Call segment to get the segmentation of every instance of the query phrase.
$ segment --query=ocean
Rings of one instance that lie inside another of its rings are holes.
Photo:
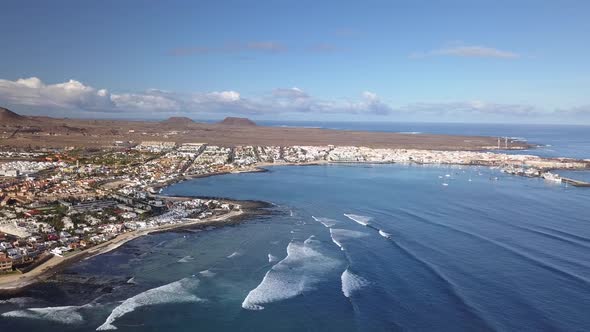
[[[84,331],[116,329],[120,331],[545,331],[585,331],[590,329],[590,261],[590,216],[587,212],[590,190],[552,183],[541,179],[512,176],[491,168],[458,166],[341,164],[320,166],[273,166],[268,172],[224,175],[187,181],[165,188],[165,195],[210,196],[273,202],[269,215],[257,216],[236,226],[199,231],[166,232],[138,238],[109,253],[74,264],[49,281],[37,285],[17,298],[0,300],[0,330],[53,331]],[[541,134],[541,130],[495,131],[494,135],[517,136],[539,144],[568,147],[563,153],[588,158],[589,134],[572,135],[575,131],[558,127]],[[558,143],[560,134],[570,138],[570,143]],[[426,131],[413,126],[406,131]]]

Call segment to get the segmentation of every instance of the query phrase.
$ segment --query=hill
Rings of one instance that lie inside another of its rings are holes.
[[[0,108],[0,124],[10,124],[22,122],[26,120],[27,120],[27,118],[9,110],[9,109],[1,107]]]
[[[191,124],[195,122],[191,119],[187,117],[171,117],[163,121],[162,122],[162,123],[167,124],[181,125],[184,124]]]
[[[251,120],[247,118],[233,117],[226,117],[225,119],[218,123],[223,125],[242,126],[256,126],[256,123]]]

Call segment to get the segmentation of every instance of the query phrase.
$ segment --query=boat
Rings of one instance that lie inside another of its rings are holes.
[[[558,174],[555,174],[550,172],[546,172],[541,175],[541,177],[544,179],[549,181],[561,183],[562,181],[561,176],[560,178]]]

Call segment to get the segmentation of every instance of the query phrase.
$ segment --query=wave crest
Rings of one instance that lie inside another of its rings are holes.
[[[368,226],[369,225],[369,221],[372,220],[372,217],[359,215],[351,214],[344,214],[344,216],[364,226]]]
[[[306,291],[313,290],[318,282],[320,282],[326,273],[335,268],[340,264],[339,260],[327,256],[321,253],[321,243],[313,238],[312,236],[302,243],[292,241],[287,247],[287,256],[282,260],[276,264],[268,271],[259,285],[248,293],[242,304],[243,309],[256,310],[261,310],[265,308],[262,305],[295,297]]]
[[[344,251],[343,242],[347,240],[369,236],[369,234],[367,233],[356,231],[344,229],[334,228],[330,228],[330,233],[333,244],[334,243],[342,250]]]
[[[366,279],[355,274],[348,269],[347,269],[341,274],[342,290],[343,294],[348,298],[349,298],[356,292],[370,284]]]
[[[332,227],[338,224],[339,222],[336,220],[329,218],[322,217],[318,217],[312,216],[313,219],[328,228]]]
[[[180,263],[186,263],[191,261],[195,259],[191,256],[185,256],[177,261]]]
[[[62,306],[58,307],[32,308],[12,311],[1,314],[2,317],[23,318],[52,321],[63,324],[77,324],[81,323],[85,320],[78,311],[81,308],[86,306]]]
[[[113,324],[117,319],[128,313],[135,311],[137,308],[146,306],[169,303],[178,303],[199,302],[203,300],[190,292],[198,286],[199,280],[195,278],[186,278],[158,287],[147,290],[132,297],[124,301],[112,311],[103,324],[97,328],[97,331],[104,330],[111,330],[118,329]]]

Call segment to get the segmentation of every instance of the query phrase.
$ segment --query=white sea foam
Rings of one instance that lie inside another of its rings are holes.
[[[342,291],[345,296],[349,298],[356,292],[360,291],[364,287],[370,283],[366,279],[355,274],[346,269],[341,276],[342,287]]]
[[[213,277],[217,274],[216,273],[211,271],[209,269],[201,271],[198,273],[204,277]]]
[[[112,330],[117,328],[113,324],[116,320],[126,314],[134,311],[140,307],[170,303],[181,303],[196,302],[203,301],[191,292],[198,286],[199,280],[195,278],[186,278],[158,287],[150,289],[127,299],[114,309],[103,324],[96,329],[99,330]]]
[[[23,318],[41,320],[46,320],[64,324],[77,324],[82,323],[84,319],[78,310],[89,305],[83,306],[64,306],[40,308],[30,308],[21,310],[17,310],[4,313],[1,315],[2,317]]]
[[[287,256],[282,260],[276,264],[267,272],[262,281],[255,289],[251,290],[242,303],[243,308],[251,310],[261,310],[265,308],[262,305],[295,297],[305,292],[314,290],[316,286],[329,271],[335,268],[340,264],[339,260],[327,256],[321,253],[321,242],[315,240],[312,236],[302,243],[293,241],[287,246]]]
[[[344,250],[344,248],[342,244],[337,240],[333,237],[332,238],[332,242],[338,246],[343,252]]]
[[[192,261],[194,258],[191,256],[185,256],[179,260],[177,261],[180,263],[186,263]]]
[[[136,280],[135,282],[135,277],[131,277],[128,281],[127,279],[127,283],[130,284],[137,284]]]
[[[346,217],[364,226],[365,226],[369,225],[369,221],[373,218],[371,217],[366,216],[351,214],[344,214]]]
[[[17,298],[12,298],[5,300],[0,300],[0,304],[7,304],[18,305],[19,307],[23,307],[29,305],[29,304],[38,302],[40,301],[36,299],[31,297],[15,297]]]
[[[241,253],[236,251],[226,257],[229,259],[241,256],[242,255]]]
[[[388,239],[390,239],[392,236],[393,235],[382,230],[379,230],[379,234],[384,237]]]
[[[330,233],[332,241],[338,246],[339,246],[341,250],[344,250],[343,243],[348,240],[358,238],[369,236],[369,234],[364,232],[355,231],[351,230],[335,228],[331,228]]]
[[[312,217],[315,221],[319,222],[323,225],[328,228],[332,227],[338,224],[338,221],[333,219],[321,217],[317,217],[313,216]]]
[[[278,261],[278,257],[275,256],[270,253],[268,255],[268,259],[269,263],[276,263]]]

